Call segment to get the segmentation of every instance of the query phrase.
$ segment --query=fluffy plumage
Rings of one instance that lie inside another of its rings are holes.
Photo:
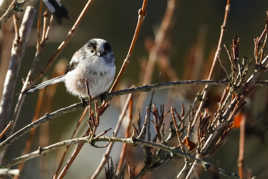
[[[26,93],[31,93],[39,89],[41,89],[49,85],[55,84],[60,82],[64,82],[67,90],[69,92],[73,95],[78,96],[83,98],[88,96],[95,97],[107,91],[112,83],[114,78],[115,72],[115,67],[114,60],[115,62],[114,54],[110,45],[106,40],[100,39],[95,38],[88,41],[85,45],[75,52],[70,62],[65,75],[54,78],[46,81],[31,88],[26,91]]]

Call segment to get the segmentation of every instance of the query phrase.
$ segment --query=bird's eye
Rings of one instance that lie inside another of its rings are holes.
[[[97,46],[97,45],[96,41],[89,41],[89,44],[88,42],[87,46],[89,49],[91,53],[95,53]]]

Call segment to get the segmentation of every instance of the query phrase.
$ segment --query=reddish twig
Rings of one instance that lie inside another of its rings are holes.
[[[129,103],[128,110],[128,115],[127,119],[128,119],[125,129],[125,136],[126,138],[130,137],[131,133],[132,116],[133,110],[133,100],[132,97]],[[128,146],[125,142],[122,146],[122,150],[120,155],[120,159],[118,163],[118,165],[116,171],[116,172],[117,177],[120,173],[125,160],[127,154],[130,154],[126,152],[128,152]]]
[[[12,134],[12,132],[17,121],[12,118],[12,115],[14,111],[14,107],[13,105],[14,103],[15,91],[18,79],[19,72],[26,47],[26,43],[27,44],[31,34],[32,26],[35,15],[35,11],[33,7],[28,6],[25,11],[25,13],[19,30],[13,42],[12,48],[11,51],[11,56],[9,68],[7,73],[6,76],[4,84],[0,107],[0,131],[4,129],[6,126],[8,122],[12,120],[14,122],[10,130]]]
[[[167,7],[159,29],[155,37],[155,42],[153,47],[149,55],[148,61],[146,67],[144,77],[142,83],[143,84],[147,84],[151,82],[152,77],[154,69],[155,63],[156,62],[161,51],[161,48],[164,43],[165,39],[167,38],[168,32],[172,23],[171,22],[174,14],[176,2],[176,0],[169,0],[167,3]],[[136,105],[138,109],[136,110],[139,111],[140,111],[143,103],[145,99],[145,96],[141,94],[137,100],[137,104]]]
[[[13,14],[12,18],[13,17],[14,30],[15,34],[15,39],[17,39],[18,43],[20,41],[19,30],[18,19],[16,15],[17,14]]]
[[[243,117],[240,122],[240,136],[239,149],[238,166],[238,171],[240,179],[243,179],[244,177],[244,158],[245,136],[245,131],[246,119],[247,118]],[[243,116],[245,115],[243,114],[242,114]]]
[[[73,162],[80,152],[84,144],[85,143],[79,143],[76,148],[72,154],[70,159],[67,162],[65,166],[61,171],[58,176],[59,177],[55,177],[58,179],[62,179],[66,174],[68,170],[72,164]],[[91,130],[90,129],[89,127],[84,136],[88,136]]]
[[[120,79],[125,71],[128,64],[133,51],[140,32],[143,21],[145,17],[148,0],[143,0],[143,3],[141,8],[138,13],[138,20],[133,37],[127,54],[121,67],[110,90],[110,92],[115,90],[116,87]]]
[[[12,125],[12,121],[9,121],[9,122],[5,128],[1,131],[0,136],[0,140],[10,128]]]
[[[221,26],[221,30],[219,38],[217,47],[213,60],[209,73],[208,78],[206,79],[211,80],[215,67],[217,60],[219,57],[221,50],[222,43],[223,37],[225,30],[230,10],[230,0],[226,0],[225,12],[223,22]],[[203,90],[202,97],[199,105],[195,113],[194,119],[192,123],[194,125],[195,125],[198,118],[200,116],[201,110],[203,107],[206,96],[207,98],[208,85],[206,85]],[[186,177],[186,179],[189,179],[193,171],[197,165],[197,164],[196,160],[191,166],[188,173]],[[197,158],[201,157],[197,154],[196,158]]]
[[[90,178],[92,179],[96,179],[99,174],[108,160],[109,158],[109,156],[114,144],[112,141],[108,146],[106,151],[103,156],[101,161],[97,168],[93,174]],[[127,110],[130,102],[133,95],[131,94],[130,94],[127,99],[122,111],[119,118],[115,128],[113,132],[113,136],[116,137],[118,133]]]
[[[40,115],[41,111],[41,105],[42,107],[45,91],[46,90],[41,90],[39,93],[37,103],[35,110],[35,112],[34,116],[32,120],[32,122],[36,121]],[[32,149],[31,148],[33,141],[36,129],[37,128],[32,128],[30,131],[30,135],[26,143],[26,145],[23,152],[25,154],[30,153],[28,152]],[[24,162],[22,163],[18,166],[18,168],[21,172],[24,166]],[[19,177],[20,176],[15,176],[14,179],[18,179]]]
[[[58,165],[58,167],[53,177],[53,179],[56,179],[58,176],[60,172],[60,168],[61,169],[66,156],[68,151],[69,151],[70,145],[68,146],[66,146],[65,150],[61,157],[60,161]],[[83,112],[78,122],[77,122],[75,130],[74,130],[72,135],[71,138],[75,137],[76,133],[77,134],[80,124],[81,126],[82,121],[84,121],[85,117],[89,110],[88,106]]]
[[[230,10],[230,0],[227,0],[225,8],[225,12],[223,22],[221,26],[221,30],[217,47],[210,69],[207,79],[207,80],[211,80],[212,78],[213,73],[215,68],[216,63],[219,57],[222,47],[221,48],[222,44],[223,36],[224,34]],[[196,111],[193,123],[191,124],[195,124],[195,123],[197,119],[200,114],[202,107],[203,109],[204,101],[207,96],[208,85],[205,85],[205,86],[202,93],[202,98],[197,110]]]

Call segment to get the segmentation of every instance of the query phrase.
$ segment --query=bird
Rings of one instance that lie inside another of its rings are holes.
[[[106,92],[110,87],[113,81],[115,74],[116,69],[115,62],[115,57],[110,43],[103,39],[97,38],[93,38],[86,43],[78,50],[74,53],[67,67],[65,74],[51,79],[43,82],[39,84],[33,86],[26,90],[25,93],[32,93],[38,90],[57,83],[64,82],[66,88],[68,92],[75,96],[79,96],[82,100],[88,97],[93,98],[98,96]]]

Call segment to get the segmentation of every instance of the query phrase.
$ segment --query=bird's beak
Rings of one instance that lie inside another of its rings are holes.
[[[96,55],[100,57],[102,53],[100,52],[96,52]]]
[[[96,52],[96,55],[99,56],[99,57],[104,56],[105,52],[103,51],[100,51]]]

